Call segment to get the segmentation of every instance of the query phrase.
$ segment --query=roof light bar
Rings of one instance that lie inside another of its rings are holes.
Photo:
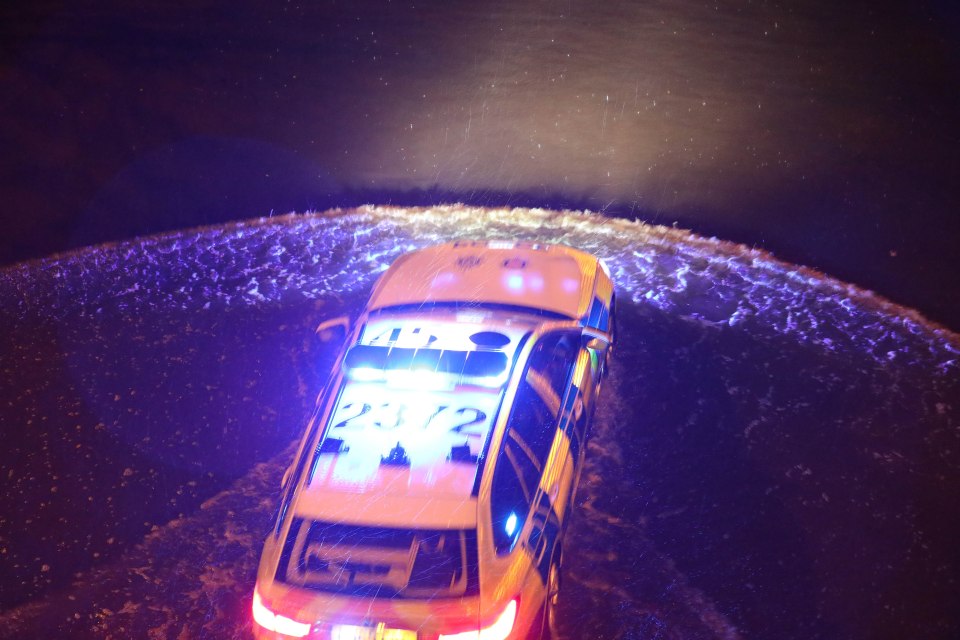
[[[402,348],[365,345],[355,345],[348,350],[343,365],[350,379],[357,381],[385,381],[409,386],[421,381],[437,388],[446,388],[457,382],[478,384],[482,386],[497,387],[504,383],[509,373],[509,361],[506,354],[501,351],[488,351],[484,350],[470,351]]]

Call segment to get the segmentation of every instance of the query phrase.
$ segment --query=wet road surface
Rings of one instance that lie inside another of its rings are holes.
[[[359,308],[375,275],[403,251],[445,238],[482,236],[561,241],[594,252],[609,262],[618,287],[621,328],[612,377],[604,390],[570,538],[561,622],[571,638],[952,638],[960,626],[954,602],[958,569],[952,548],[960,527],[951,502],[958,486],[958,336],[865,291],[747,248],[668,229],[569,213],[448,207],[432,209],[367,209],[214,227],[96,248],[0,271],[3,330],[3,423],[20,434],[3,452],[8,477],[0,525],[5,572],[0,637],[62,633],[82,637],[246,637],[248,600],[262,538],[270,526],[283,470],[326,367],[311,328],[323,319]]]

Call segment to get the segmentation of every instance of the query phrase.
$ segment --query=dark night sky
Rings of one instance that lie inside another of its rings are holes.
[[[51,2],[0,9],[0,197],[4,227],[0,263],[10,263],[85,244],[223,220],[370,202],[419,204],[449,201],[582,208],[680,226],[757,246],[877,291],[955,329],[960,328],[960,221],[957,24],[946,2],[488,2],[231,3],[202,0],[178,10],[163,2]]]

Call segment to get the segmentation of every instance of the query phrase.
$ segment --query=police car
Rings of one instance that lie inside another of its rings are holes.
[[[345,318],[322,324],[319,333],[343,329],[343,351],[304,435],[296,458],[284,477],[279,515],[263,549],[251,609],[257,638],[310,638],[338,640],[497,640],[553,637],[563,555],[563,537],[583,464],[586,437],[614,337],[614,287],[606,265],[591,255],[560,245],[486,241],[447,243],[400,256],[375,285],[367,307],[352,327]]]

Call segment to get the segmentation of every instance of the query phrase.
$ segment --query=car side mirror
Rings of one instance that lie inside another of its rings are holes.
[[[589,331],[585,331],[582,336],[582,344],[585,348],[597,351],[605,351],[609,345],[609,341],[606,336]]]
[[[593,337],[585,340],[584,345],[585,348],[597,351],[602,351],[607,347],[607,343],[599,338]]]
[[[315,334],[321,342],[327,344],[332,342],[337,343],[341,343],[345,340],[350,327],[350,321],[348,317],[341,316],[321,323],[316,329]]]

